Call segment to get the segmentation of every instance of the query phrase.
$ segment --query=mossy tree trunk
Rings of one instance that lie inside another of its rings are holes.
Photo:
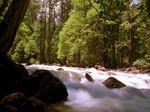
[[[12,45],[15,38],[16,33],[18,28],[19,28],[20,25],[22,20],[23,20],[25,13],[29,4],[30,0],[13,0],[6,13],[3,20],[0,24],[0,52],[4,54],[6,54],[10,49]]]

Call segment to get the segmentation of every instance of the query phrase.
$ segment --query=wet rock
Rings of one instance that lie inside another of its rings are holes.
[[[32,96],[36,94],[40,89],[40,83],[46,75],[49,75],[49,71],[45,72],[47,70],[36,70],[36,71],[32,73],[29,80],[28,79],[28,84],[26,84],[26,85],[28,89],[28,91],[26,91],[26,93],[28,96]]]
[[[103,71],[107,71],[107,69],[103,66],[99,65],[95,65],[95,68],[98,70]]]
[[[5,73],[4,73],[0,71],[0,100],[5,96],[8,94],[9,94],[16,91],[18,87],[17,86],[17,81],[14,79],[9,79],[8,77],[8,79],[5,77],[1,76],[1,74],[5,74],[6,72],[6,76],[7,75],[6,71]],[[1,66],[0,69],[2,70]],[[8,70],[7,68],[6,70]]]
[[[29,85],[30,87],[29,82],[30,77],[26,68],[22,65],[17,64],[16,67],[17,71],[20,75],[20,76],[17,80],[17,88],[18,86],[17,91],[19,91],[25,93],[29,90],[28,89]]]
[[[130,68],[126,68],[125,71],[125,72],[129,72],[132,71],[132,67],[128,67]]]
[[[150,73],[150,69],[146,69],[141,72],[143,73]]]
[[[94,80],[87,72],[85,76],[85,77],[88,81],[93,82],[94,82]]]
[[[61,68],[56,69],[58,70],[65,71],[63,70],[65,69]]]
[[[17,80],[18,78],[18,80],[23,79],[28,76],[28,72],[27,71],[23,65],[16,64],[13,60],[6,55],[0,55],[0,63],[1,67],[0,68],[3,68],[1,69],[0,70],[1,73],[7,73],[5,74],[0,74],[0,76],[4,78],[13,79]]]
[[[12,92],[17,89],[16,73],[14,72],[11,66],[14,66],[10,60],[10,64],[9,62],[9,58],[7,61],[7,57],[3,56],[0,55],[0,99],[1,99],[6,95]],[[4,62],[6,59],[6,63]],[[16,74],[13,74],[14,73]]]
[[[62,81],[57,78],[51,74],[51,72],[44,70],[41,72],[41,76],[42,75],[46,74],[45,75],[41,81],[40,84],[40,89],[38,93],[38,98],[42,100],[43,101],[50,102],[48,103],[54,102],[58,102],[67,100],[68,93],[66,88]]]
[[[32,93],[32,94],[36,94],[36,97],[42,100],[43,101],[50,102],[48,103],[63,101],[67,99],[68,93],[66,88],[62,81],[55,77],[50,71],[46,70],[38,70],[34,72],[31,76],[31,80],[30,85],[33,85],[30,88],[30,89]]]
[[[3,105],[1,106],[0,107],[0,112],[18,112],[18,109],[15,107],[11,105]]]
[[[6,96],[1,100],[1,104],[4,105],[11,105],[17,108],[20,108],[21,104],[22,104],[26,101],[27,97],[24,93],[18,92],[14,93],[13,93]]]
[[[110,77],[103,82],[103,83],[106,87],[111,89],[116,88],[121,88],[127,86],[120,81],[113,77]]]
[[[8,94],[9,94],[18,90],[22,88],[22,85],[24,82],[25,79],[26,81],[25,77],[28,77],[28,74],[25,68],[21,65],[17,64],[6,55],[4,55],[0,54],[0,99],[1,99]]]
[[[40,100],[36,98],[33,97],[29,98],[25,103],[24,101],[24,105],[23,103],[19,112],[45,112],[45,108],[44,103]]]

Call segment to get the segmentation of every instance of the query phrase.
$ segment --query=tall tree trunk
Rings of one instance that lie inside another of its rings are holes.
[[[117,63],[116,58],[116,53],[115,49],[116,51],[115,45],[115,41],[112,45],[112,68],[116,68],[117,65],[115,64]]]
[[[117,60],[116,53],[117,55],[116,49],[116,45],[115,47],[117,39],[119,38],[119,33],[118,35],[119,31],[119,23],[117,24],[112,26],[112,28],[111,32],[112,30],[111,35],[114,37],[111,37],[112,41],[111,39],[112,45],[112,68],[116,68],[117,66]]]
[[[41,30],[40,28],[41,34],[39,38],[40,42],[40,63],[43,64],[41,63],[46,63],[45,50],[45,46],[46,32],[46,13],[44,10],[41,15],[41,24],[40,22],[41,26]]]
[[[130,66],[132,66],[133,60],[133,33],[132,28],[129,28],[129,38],[128,36],[129,41],[128,39],[129,43],[128,42],[129,45],[128,46],[129,56],[128,61]]]
[[[50,65],[52,61],[52,43],[53,33],[52,29],[53,31],[52,26],[53,22],[52,24],[53,15],[52,17],[53,13],[53,11],[52,0],[49,0],[49,14],[48,27],[48,33],[47,46],[48,44],[47,53],[47,59],[49,60],[47,60]]]
[[[80,48],[77,53],[74,54],[74,59],[75,57],[74,61],[76,65],[80,65],[80,61],[81,55]]]
[[[128,50],[129,54],[127,55],[129,55],[128,60],[129,65],[132,66],[133,60],[133,42],[134,36],[133,31],[133,27],[131,27],[133,26],[129,27],[128,34]],[[131,25],[132,21],[131,14],[130,15],[131,11],[131,3],[129,0],[128,7],[128,20]]]
[[[77,55],[77,64],[81,65],[80,64],[81,52],[79,48]]]
[[[4,54],[6,54],[8,52],[12,45],[15,38],[16,33],[18,28],[19,28],[20,25],[22,20],[23,20],[25,13],[29,4],[30,0],[13,0],[12,3],[8,9],[8,10],[5,15],[3,20],[0,24],[0,52]]]

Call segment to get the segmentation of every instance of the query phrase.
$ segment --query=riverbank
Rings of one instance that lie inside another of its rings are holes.
[[[141,73],[139,74],[147,74],[145,73],[150,74],[150,68],[145,68],[133,67],[119,68],[114,69],[106,68],[103,66],[99,65],[95,65],[94,68],[100,71],[108,71],[112,70],[115,71],[119,71],[127,73],[137,74]]]

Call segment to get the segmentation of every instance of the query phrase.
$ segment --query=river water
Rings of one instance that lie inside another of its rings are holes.
[[[61,80],[63,81],[67,88],[69,94],[68,99],[69,100],[62,104],[55,104],[50,106],[48,112],[150,112],[150,74],[132,74],[116,71],[106,71],[108,72],[99,71],[94,68],[87,68],[65,67],[60,67],[64,70],[57,70],[60,66],[58,66],[36,65],[27,66],[27,70],[28,68],[30,74],[36,70],[37,69],[44,69],[49,70],[57,77]],[[108,78],[109,77],[114,77],[122,82],[128,86],[120,89],[109,89],[105,87],[102,83],[104,80]],[[86,72],[87,73],[96,81],[92,82],[89,82],[85,77]]]

